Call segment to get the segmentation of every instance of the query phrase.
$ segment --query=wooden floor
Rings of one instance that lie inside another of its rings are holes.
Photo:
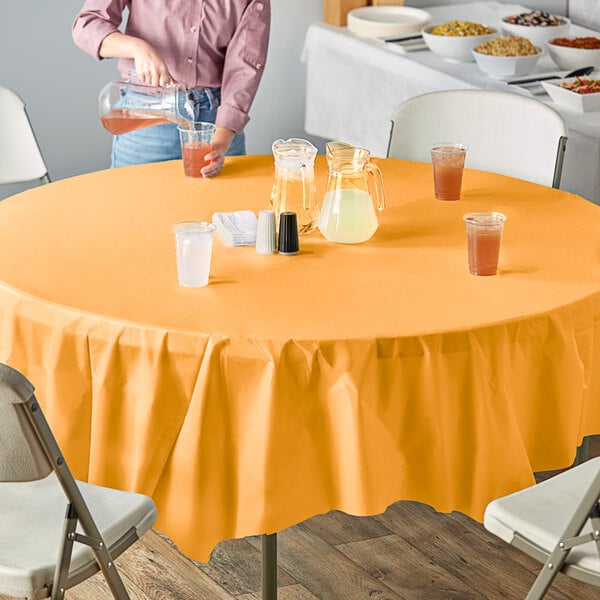
[[[372,517],[353,517],[337,512],[315,517],[278,534],[278,600],[440,600],[523,599],[536,576],[540,564],[486,532],[482,525],[461,514],[438,514],[428,506],[412,502],[398,502],[381,515]],[[180,553],[169,540],[152,530],[116,561],[132,600],[260,600],[260,579],[261,571],[260,536],[223,542],[216,547],[208,564],[195,563]],[[546,597],[550,600],[599,600],[600,590],[559,575]],[[99,574],[66,593],[67,600],[108,600],[112,598]],[[592,456],[600,455],[600,437],[592,442]]]

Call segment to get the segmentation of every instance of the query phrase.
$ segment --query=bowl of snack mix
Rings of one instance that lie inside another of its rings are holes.
[[[555,103],[563,107],[579,112],[600,111],[600,79],[591,76],[589,77],[575,77],[564,79],[559,79],[541,82],[548,94]]]
[[[472,51],[473,57],[482,71],[495,78],[501,78],[525,75],[531,73],[544,52],[538,47],[533,45],[531,41],[526,38],[515,36],[499,36],[475,47]]]
[[[561,37],[550,40],[547,45],[549,53],[554,62],[562,69],[567,70],[571,70],[588,66],[593,66],[600,69],[600,38],[592,36],[587,36],[583,37]]]
[[[472,48],[492,38],[498,34],[497,29],[482,24],[466,21],[451,21],[423,28],[421,32],[424,40],[430,51],[447,60],[457,62],[474,62],[471,52]]]
[[[559,37],[568,35],[570,24],[570,20],[566,17],[553,15],[545,11],[535,10],[505,17],[502,20],[502,26],[503,32],[507,35],[518,36],[527,38],[536,46],[543,48],[549,40]]]

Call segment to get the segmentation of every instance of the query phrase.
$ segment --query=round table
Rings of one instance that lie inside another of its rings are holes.
[[[388,210],[379,215],[380,227],[370,241],[356,245],[330,244],[318,232],[302,238],[299,256],[258,255],[253,247],[228,247],[216,236],[209,286],[192,289],[177,285],[172,224],[187,220],[210,220],[215,211],[268,208],[274,168],[271,155],[229,158],[222,174],[214,179],[185,179],[180,161],[108,170],[56,182],[12,197],[0,203],[0,359],[29,376],[77,478],[151,495],[158,506],[158,525],[188,556],[206,561],[213,546],[223,539],[276,531],[333,508],[357,515],[377,514],[398,499],[422,500],[440,511],[460,510],[480,520],[487,501],[533,483],[533,472],[569,466],[584,435],[600,433],[600,208],[574,195],[498,175],[466,170],[461,201],[446,202],[434,200],[431,165],[386,159],[377,161],[383,173]],[[468,274],[463,212],[494,209],[507,214],[498,277],[476,277]],[[315,166],[319,198],[325,191],[326,163],[320,155]]]

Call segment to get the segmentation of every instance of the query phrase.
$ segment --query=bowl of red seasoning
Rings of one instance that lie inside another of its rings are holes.
[[[544,88],[555,103],[561,106],[577,112],[600,111],[600,80],[598,76],[600,73],[596,72],[589,77],[575,77],[564,79],[559,79],[541,82]]]
[[[593,66],[600,69],[600,38],[592,36],[584,37],[558,37],[553,39],[548,42],[548,50],[551,57],[556,64],[562,69],[567,70],[571,70],[587,66]]]

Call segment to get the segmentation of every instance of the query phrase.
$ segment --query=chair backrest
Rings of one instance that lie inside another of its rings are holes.
[[[458,142],[467,145],[466,167],[503,174],[549,186],[559,187],[562,168],[562,162],[568,130],[564,120],[555,110],[533,98],[507,92],[469,89],[434,92],[410,98],[397,107],[392,117],[392,127],[388,149],[388,157],[427,162],[431,162],[430,149],[432,145],[442,142]]]
[[[0,482],[13,481],[30,481],[43,478],[49,474],[53,469],[50,463],[30,420],[27,416],[24,406],[34,395],[34,389],[30,382],[17,371],[6,365],[0,363]]]
[[[38,179],[43,183],[49,183],[48,171],[37,142],[22,99],[13,91],[0,85],[0,184],[20,183]]]

